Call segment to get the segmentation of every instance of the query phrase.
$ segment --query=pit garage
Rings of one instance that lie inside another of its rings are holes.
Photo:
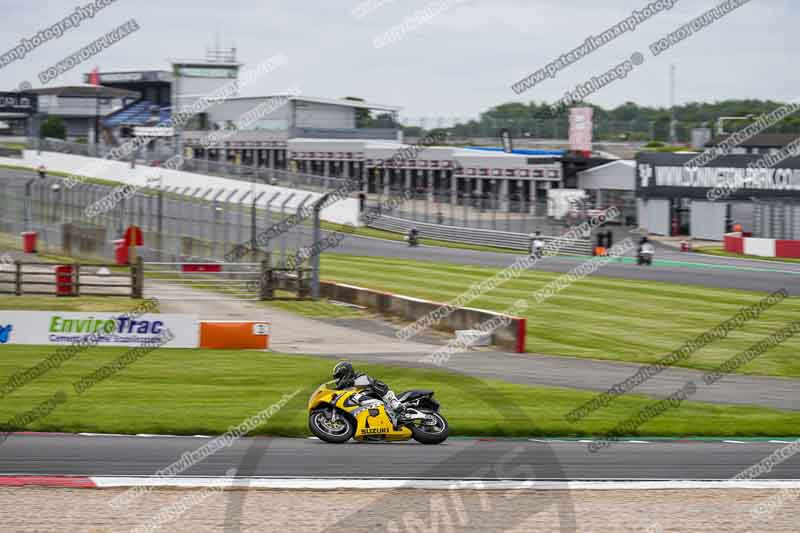
[[[653,234],[672,236],[687,236],[697,239],[719,241],[736,226],[741,228],[743,232],[764,238],[783,238],[793,236],[800,228],[800,222],[794,221],[800,206],[800,158],[788,158],[773,167],[758,168],[763,155],[747,154],[722,156],[703,166],[695,166],[691,164],[697,154],[640,153],[636,161],[636,197],[640,225]]]

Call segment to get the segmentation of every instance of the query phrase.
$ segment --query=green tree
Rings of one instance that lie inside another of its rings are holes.
[[[50,116],[45,120],[43,121],[40,127],[40,138],[49,138],[66,139],[66,127],[64,122],[60,117]]]

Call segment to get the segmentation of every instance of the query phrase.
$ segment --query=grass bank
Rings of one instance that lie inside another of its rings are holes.
[[[643,363],[651,363],[720,323],[734,316],[741,308],[754,304],[765,296],[761,293],[656,282],[589,276],[538,305],[532,305],[527,314],[527,350],[532,353]],[[322,258],[322,278],[446,303],[500,270],[496,268],[394,259],[325,254]],[[713,343],[696,352],[679,366],[704,370],[711,370],[788,323],[800,319],[800,298],[794,297],[785,300],[722,340]],[[519,278],[508,282],[472,301],[469,306],[502,312],[518,299],[527,297],[561,275],[538,271],[527,271]],[[800,378],[800,338],[795,337],[772,349],[738,370],[743,373]]]
[[[30,424],[25,429],[43,431],[185,434],[219,434],[278,401],[283,395],[298,392],[291,401],[254,433],[287,436],[306,436],[306,399],[316,386],[329,378],[332,362],[327,359],[256,352],[170,349],[156,350],[78,396],[70,384],[123,354],[125,349],[98,347],[86,351],[7,396],[0,404],[0,424],[38,405],[61,389],[69,398],[45,417]],[[633,396],[624,397],[573,425],[562,419],[567,412],[594,396],[591,392],[525,386],[476,379],[441,371],[399,368],[379,365],[359,365],[365,371],[386,381],[397,391],[413,388],[433,388],[455,435],[488,436],[585,436],[602,434],[656,400]],[[686,402],[641,426],[634,436],[788,436],[798,433],[800,414],[762,408],[723,406]],[[8,346],[0,347],[0,386],[14,373],[26,369],[49,355],[52,347]]]

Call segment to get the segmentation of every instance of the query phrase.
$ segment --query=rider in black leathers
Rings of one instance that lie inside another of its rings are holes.
[[[377,394],[383,401],[387,409],[387,412],[395,425],[397,420],[402,414],[405,409],[403,405],[397,398],[393,391],[389,389],[388,385],[381,381],[373,378],[364,373],[357,373],[349,361],[341,361],[334,367],[332,375],[336,383],[336,388],[341,389],[353,387],[363,387]]]
[[[417,246],[419,242],[418,240],[419,238],[419,232],[416,227],[412,227],[407,236],[407,240],[409,244],[409,246]]]

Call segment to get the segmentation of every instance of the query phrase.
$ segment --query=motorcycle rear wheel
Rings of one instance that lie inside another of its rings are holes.
[[[331,422],[331,409],[315,409],[310,413],[308,422],[310,431],[321,440],[328,443],[340,444],[346,442],[352,438],[356,429],[355,425],[349,416],[339,413],[335,422]]]
[[[429,444],[433,445],[442,443],[449,437],[449,425],[444,417],[436,411],[425,411],[419,410],[436,419],[436,425],[430,430],[431,426],[418,425],[414,424],[408,426],[412,433],[413,439],[422,444]]]

